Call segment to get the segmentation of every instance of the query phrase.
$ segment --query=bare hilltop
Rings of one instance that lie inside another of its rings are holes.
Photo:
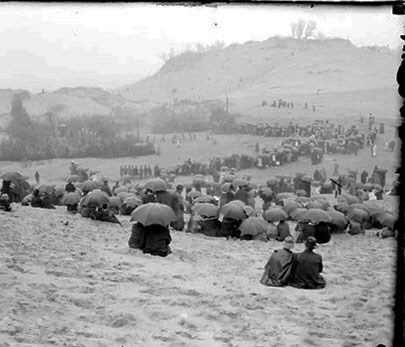
[[[117,89],[108,90],[84,87],[66,88],[34,94],[28,92],[24,104],[29,114],[39,119],[47,112],[54,112],[61,118],[89,115],[115,115],[117,111],[124,108],[130,112],[144,112],[160,104],[185,100],[195,102],[210,100],[219,100],[223,102],[228,97],[233,111],[258,117],[271,115],[280,116],[279,111],[270,107],[262,108],[263,100],[270,105],[273,100],[280,99],[294,101],[296,110],[287,111],[294,118],[302,109],[302,104],[316,105],[317,115],[337,118],[372,113],[385,118],[392,118],[398,110],[398,95],[395,77],[400,61],[400,53],[384,47],[357,47],[348,40],[340,39],[330,39],[316,40],[272,37],[265,41],[250,41],[243,44],[235,44],[225,47],[208,48],[201,51],[187,51],[169,58],[156,73],[144,79]],[[9,114],[11,97],[23,90],[1,89],[0,94],[0,119],[4,122]]]

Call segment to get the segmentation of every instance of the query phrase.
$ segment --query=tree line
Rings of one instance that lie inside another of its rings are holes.
[[[32,120],[24,106],[23,101],[26,96],[16,94],[11,101],[11,119],[5,130],[8,136],[0,142],[0,160],[22,161],[27,160],[39,160],[57,158],[69,158],[92,157],[105,158],[121,156],[138,156],[156,153],[153,143],[144,143],[134,134],[121,135],[122,125],[116,122],[113,117],[105,116],[85,116],[64,120],[64,127],[57,127],[50,112],[46,114],[45,120]]]

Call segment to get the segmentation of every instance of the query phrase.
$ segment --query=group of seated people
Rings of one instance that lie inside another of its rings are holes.
[[[50,195],[46,192],[41,192],[37,189],[34,189],[32,194],[31,201],[30,203],[32,207],[38,208],[55,209],[55,207],[52,203],[52,199]],[[24,202],[21,203],[24,204]]]

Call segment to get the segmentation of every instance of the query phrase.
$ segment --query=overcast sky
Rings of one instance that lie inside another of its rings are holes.
[[[404,33],[403,18],[392,15],[390,6],[359,7],[339,6],[317,6],[312,9],[307,6],[277,5],[223,5],[216,7],[159,6],[151,4],[70,4],[0,3],[0,88],[24,88],[35,92],[44,88],[48,90],[77,85],[109,87],[114,88],[154,73],[162,66],[161,54],[172,49],[178,52],[197,43],[210,44],[222,40],[226,45],[236,42],[242,43],[251,40],[264,40],[274,35],[289,36],[291,32],[290,24],[300,18],[316,21],[318,30],[327,36],[348,38],[357,46],[376,45],[396,48],[402,45],[399,35]]]

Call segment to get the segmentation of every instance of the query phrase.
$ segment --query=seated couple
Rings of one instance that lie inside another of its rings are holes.
[[[306,239],[305,244],[305,250],[300,253],[293,253],[294,241],[292,237],[288,236],[284,240],[282,249],[276,250],[270,257],[265,267],[265,271],[260,281],[263,285],[279,287],[289,285],[297,288],[308,289],[321,289],[325,287],[326,283],[324,279],[320,274],[323,268],[321,255],[314,252],[317,245],[316,239],[311,236]]]

